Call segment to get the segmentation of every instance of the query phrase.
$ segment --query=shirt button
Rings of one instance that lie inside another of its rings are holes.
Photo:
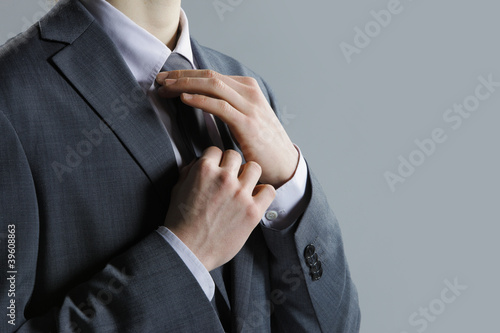
[[[268,211],[267,211],[265,215],[266,219],[271,221],[276,219],[277,217],[278,219],[278,213],[276,211],[272,210]]]

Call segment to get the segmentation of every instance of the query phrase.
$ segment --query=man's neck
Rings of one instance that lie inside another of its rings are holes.
[[[177,35],[179,23],[181,0],[105,0],[126,15],[133,21],[156,37],[172,50],[175,48],[177,41]]]

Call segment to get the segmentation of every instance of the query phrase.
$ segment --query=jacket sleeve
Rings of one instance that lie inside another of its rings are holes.
[[[0,149],[0,269],[2,276],[0,284],[0,305],[2,309],[1,332],[157,332],[165,331],[192,332],[192,317],[196,316],[199,327],[211,332],[221,332],[222,328],[213,309],[197,282],[179,256],[155,231],[130,248],[109,261],[102,270],[80,285],[74,286],[65,296],[59,307],[47,308],[43,316],[27,319],[25,315],[36,280],[40,231],[44,227],[39,224],[36,187],[28,161],[16,132],[0,110],[0,131],[2,138]]]
[[[270,263],[271,281],[271,301],[274,307],[272,319],[273,332],[318,332],[351,333],[359,332],[360,316],[357,291],[352,281],[344,251],[341,233],[338,222],[329,205],[319,182],[308,166],[308,180],[306,194],[308,203],[304,212],[292,226],[284,230],[275,230],[263,227],[264,238],[271,253]],[[264,82],[271,105],[282,121],[278,106],[271,91]]]

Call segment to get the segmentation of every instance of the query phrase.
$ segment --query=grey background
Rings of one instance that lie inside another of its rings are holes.
[[[387,333],[440,332],[461,333],[498,331],[500,269],[498,259],[500,160],[498,156],[500,88],[454,131],[443,119],[444,111],[474,93],[478,77],[492,74],[495,81],[500,81],[498,33],[500,29],[499,3],[491,1],[443,1],[402,0],[403,11],[392,19],[360,54],[354,54],[349,65],[340,49],[340,42],[353,43],[355,26],[362,28],[373,19],[369,11],[387,8],[388,0],[366,1],[305,1],[220,0],[232,9],[219,16],[212,1],[184,1],[183,6],[188,15],[192,34],[201,43],[233,56],[266,78],[279,97],[286,120],[285,127],[321,180],[341,224],[352,275],[358,288],[363,317],[362,332]],[[44,14],[50,2],[3,0],[0,4],[0,43],[24,29]],[[417,147],[413,140],[429,138],[434,128],[442,128],[448,137],[421,166],[392,192],[384,177],[385,172],[397,172],[399,154],[407,158]],[[455,280],[468,288],[442,311],[427,326],[410,324],[408,316],[422,308],[438,305],[446,280]]]

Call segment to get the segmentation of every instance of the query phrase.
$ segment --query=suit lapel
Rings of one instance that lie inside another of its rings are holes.
[[[105,121],[155,186],[158,192],[166,199],[169,195],[168,190],[175,184],[178,174],[178,170],[171,142],[166,131],[151,106],[147,98],[133,76],[111,40],[94,21],[94,19],[78,1],[64,1],[58,5],[66,6],[65,15],[55,15],[51,21],[50,17],[41,22],[42,38],[70,43],[52,58],[54,64],[100,117]],[[67,27],[68,24],[72,24],[71,28]],[[77,22],[76,27],[73,22]]]

